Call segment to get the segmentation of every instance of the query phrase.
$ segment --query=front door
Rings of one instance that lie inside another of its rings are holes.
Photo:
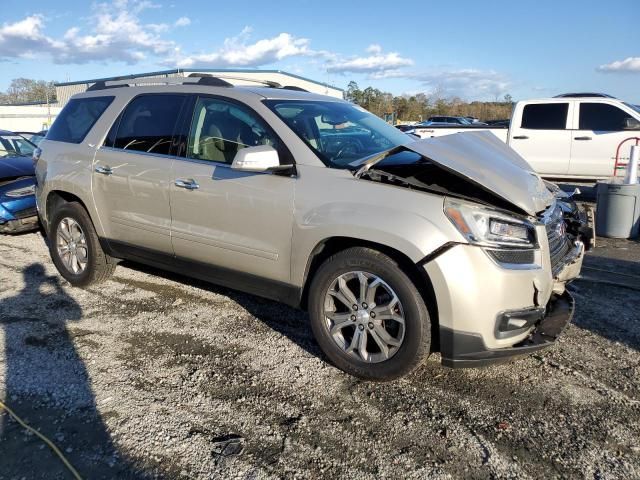
[[[571,131],[567,128],[567,124],[571,105],[567,102],[553,102],[551,103],[531,103],[524,106],[521,118],[520,125],[511,124],[509,134],[509,145],[514,149],[532,166],[533,170],[541,175],[549,177],[567,175],[569,168],[571,141]]]
[[[617,106],[605,103],[595,102],[580,102],[578,129],[573,132],[570,170],[570,175],[592,178],[610,177],[613,173],[617,146],[625,139],[636,135],[632,132],[623,130],[626,119],[633,116]],[[624,157],[628,159],[629,150],[627,146],[626,151],[622,151]]]
[[[270,145],[281,149],[280,141],[260,117],[244,105],[213,97],[199,97],[195,104],[185,158],[173,161],[171,196],[173,246],[177,257],[215,266],[228,270],[285,283],[290,281],[290,258],[295,178],[271,173],[252,173],[235,171],[229,167],[237,151],[248,146]]]
[[[170,152],[174,130],[186,95],[150,94],[136,97],[129,104],[112,128],[104,145],[97,150],[93,168],[93,194],[99,217],[108,240],[163,253],[173,253],[170,235],[171,214],[169,202],[172,158]]]

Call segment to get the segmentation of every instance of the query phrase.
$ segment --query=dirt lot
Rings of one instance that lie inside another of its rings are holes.
[[[371,384],[351,378],[326,363],[312,339],[305,314],[268,301],[129,264],[119,266],[113,279],[98,288],[76,290],[59,279],[39,234],[0,238],[0,395],[16,412],[56,442],[85,478],[296,478],[640,478],[640,243],[620,241],[603,242],[587,259],[583,278],[572,285],[578,308],[574,322],[554,348],[511,364],[476,370],[449,370],[440,366],[437,354],[410,377],[391,384]],[[27,434],[5,414],[0,414],[0,478],[70,478],[60,462],[35,436]]]

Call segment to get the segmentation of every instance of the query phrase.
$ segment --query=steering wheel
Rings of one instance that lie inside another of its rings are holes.
[[[361,146],[358,142],[354,141],[346,141],[339,149],[335,155],[333,159],[340,159],[346,153],[358,154],[361,150]]]

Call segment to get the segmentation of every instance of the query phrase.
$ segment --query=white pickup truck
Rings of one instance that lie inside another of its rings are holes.
[[[624,140],[631,137],[640,137],[640,106],[630,104],[603,94],[565,94],[552,98],[517,102],[513,111],[509,128],[485,126],[444,126],[440,125],[424,126],[417,125],[413,133],[423,138],[427,138],[468,131],[489,130],[518,152],[542,176],[552,178],[597,179],[610,177],[613,173],[617,147]],[[620,151],[623,159],[628,159],[628,146]],[[630,142],[625,145],[635,144]]]

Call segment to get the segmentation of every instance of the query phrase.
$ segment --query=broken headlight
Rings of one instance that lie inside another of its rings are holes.
[[[495,247],[520,248],[537,248],[536,234],[534,225],[527,221],[503,212],[479,205],[446,198],[444,208],[444,213],[465,238],[471,243],[484,246]]]

